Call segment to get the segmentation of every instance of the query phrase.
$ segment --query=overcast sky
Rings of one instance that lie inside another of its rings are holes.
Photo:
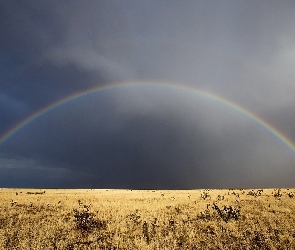
[[[0,1],[0,136],[40,109],[71,95],[91,88],[113,84],[124,85],[132,81],[136,86],[122,88],[117,87],[87,95],[61,105],[32,121],[0,145],[0,187],[132,188],[167,189],[263,187],[294,187],[295,165],[295,152],[253,119],[216,99],[208,98],[192,89],[206,91],[237,104],[248,112],[253,113],[277,129],[289,139],[295,141],[295,1],[167,1],[119,1],[34,0],[18,1]],[[185,90],[172,88],[176,85],[189,87]],[[165,82],[167,87],[156,85]]]

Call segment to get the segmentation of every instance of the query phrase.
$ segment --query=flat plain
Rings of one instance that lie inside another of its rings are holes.
[[[295,189],[210,189],[188,190],[124,190],[74,189],[0,189],[0,249],[63,249],[67,250],[80,249],[243,249],[295,249]]]

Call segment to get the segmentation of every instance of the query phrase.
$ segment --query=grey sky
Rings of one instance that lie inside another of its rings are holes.
[[[115,83],[124,84],[130,81],[174,84],[202,90],[218,95],[237,104],[260,117],[276,128],[288,138],[295,141],[295,5],[293,1],[82,1],[10,1],[0,1],[0,136],[29,116],[42,108],[70,95],[91,88]],[[259,124],[243,114],[215,100],[211,100],[197,93],[156,86],[135,86],[127,88],[116,88],[86,96],[65,104],[39,117],[0,145],[0,187],[59,187],[136,188],[274,187],[294,187],[295,153]]]

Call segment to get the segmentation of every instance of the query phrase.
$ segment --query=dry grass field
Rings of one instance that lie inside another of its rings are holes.
[[[34,189],[30,190],[22,189],[0,189],[0,249],[63,249],[67,250],[76,249],[295,249],[295,189],[278,189],[250,190],[246,189],[226,190],[180,190],[176,191],[154,190],[88,190]]]

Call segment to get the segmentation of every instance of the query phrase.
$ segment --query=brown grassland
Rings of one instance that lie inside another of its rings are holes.
[[[173,191],[163,190],[119,190],[43,189],[0,189],[0,249],[63,249],[67,250],[80,249],[295,249],[295,189],[260,189],[180,190]]]

